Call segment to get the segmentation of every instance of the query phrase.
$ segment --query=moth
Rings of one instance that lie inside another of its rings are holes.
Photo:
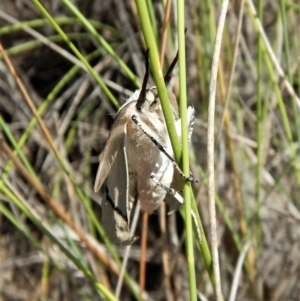
[[[102,188],[103,192],[102,207],[102,223],[105,230],[112,242],[124,245],[132,244],[137,237],[130,235],[130,221],[131,211],[135,202],[140,201],[141,210],[150,213],[157,209],[168,193],[176,195],[175,189],[169,188],[175,182],[181,184],[180,173],[175,173],[174,169],[179,169],[173,158],[173,153],[162,110],[156,87],[146,88],[150,72],[148,57],[148,50],[146,54],[146,70],[141,89],[134,92],[117,113],[108,138],[101,156],[94,187],[96,193]],[[169,97],[178,135],[181,136],[180,120],[178,116],[178,108],[175,95],[169,91]],[[166,86],[171,78],[171,74],[178,59],[177,54],[164,78]],[[189,106],[188,112],[190,135],[192,131],[194,116],[194,109]],[[171,211],[178,209],[182,202],[174,198],[168,202]]]

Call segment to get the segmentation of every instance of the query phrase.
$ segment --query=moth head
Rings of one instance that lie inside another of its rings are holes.
[[[156,86],[154,86],[149,89],[147,89],[145,95],[145,100],[142,109],[143,112],[147,111],[150,112],[155,112],[162,111],[161,104]],[[168,92],[168,98],[170,102],[173,115],[174,119],[177,120],[179,119],[179,115],[177,101],[175,94],[169,91]]]
[[[144,106],[150,110],[151,109],[153,110],[157,108],[157,106],[161,104],[160,103],[156,87],[153,87],[149,89],[146,89],[150,72],[149,55],[149,49],[147,49],[145,55],[145,63],[146,71],[144,77],[142,86],[137,102],[136,107],[138,111],[141,111],[144,107]],[[178,60],[178,51],[166,74],[164,78],[165,84],[168,85],[169,81],[170,81],[172,72]],[[173,99],[171,99],[170,98],[174,116],[178,113],[177,102],[176,105],[173,103]]]
[[[148,89],[146,90],[144,103],[142,109],[142,110],[150,112],[154,112],[158,110],[156,109],[160,109],[160,101],[158,95],[157,89],[155,86]]]

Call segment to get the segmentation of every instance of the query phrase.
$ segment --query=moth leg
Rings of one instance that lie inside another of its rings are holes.
[[[165,85],[167,86],[170,81],[172,77],[172,73],[174,68],[178,61],[178,50],[176,54],[176,55],[171,64],[165,76],[164,77]]]
[[[169,155],[161,144],[153,137],[146,132],[143,128],[141,124],[138,120],[136,115],[134,115],[133,114],[132,119],[145,135],[148,136],[150,140],[154,143],[159,150],[166,155],[168,159],[172,162],[173,165],[177,170],[182,177],[188,182],[193,182],[195,181],[193,176],[191,173],[189,177],[184,174],[178,165],[172,157],[172,156]]]
[[[169,194],[173,196],[179,203],[184,204],[184,200],[183,198],[177,191],[172,188],[168,187],[156,179],[154,173],[151,173],[150,178],[159,186],[163,189]],[[198,239],[201,244],[202,240],[201,233],[199,225],[197,221],[195,212],[191,209],[191,213],[194,223],[198,238]]]
[[[177,191],[172,188],[165,185],[159,181],[155,178],[155,174],[153,173],[151,173],[150,178],[159,186],[163,189],[169,194],[173,196],[179,203],[183,204],[184,202],[183,198],[182,197]]]

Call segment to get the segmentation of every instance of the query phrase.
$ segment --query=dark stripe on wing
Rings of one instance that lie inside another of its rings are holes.
[[[107,198],[106,201],[108,201],[111,206],[112,206],[113,210],[117,212],[126,222],[127,224],[128,222],[128,217],[122,213],[122,212],[115,204],[111,197],[110,197],[108,188],[106,185],[105,190],[106,188],[106,194]]]

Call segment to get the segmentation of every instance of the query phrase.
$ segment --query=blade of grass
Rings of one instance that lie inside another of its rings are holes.
[[[76,65],[80,66],[82,69],[86,71],[86,68],[83,63],[70,53],[64,49],[53,43],[48,39],[44,36],[35,30],[25,25],[24,24],[23,29],[23,30],[38,40],[42,41],[45,45],[65,58]],[[0,10],[0,17],[7,21],[8,22],[15,24],[20,24],[20,22],[16,19],[10,16],[3,11]]]
[[[208,178],[208,194],[209,202],[210,224],[210,234],[212,254],[214,275],[215,283],[215,287],[216,299],[219,301],[223,300],[221,285],[218,250],[217,229],[216,220],[215,197],[214,160],[214,127],[215,107],[216,89],[217,77],[220,53],[225,21],[228,7],[228,0],[223,0],[219,18],[215,41],[211,71],[210,90],[209,96],[208,113],[208,120],[207,143],[207,156]]]
[[[23,21],[16,24],[4,26],[0,29],[0,35],[2,36],[6,34],[10,34],[17,31],[22,30],[25,28],[23,27],[38,28],[46,25],[50,25],[47,19],[35,19],[33,20]],[[122,38],[122,36],[119,32],[119,31],[112,27],[106,24],[93,20],[88,20],[95,28],[100,30],[101,29],[108,31],[110,31],[113,35],[119,37],[117,38]],[[64,17],[58,17],[53,19],[60,25],[73,25],[77,24],[81,25],[83,23],[77,18],[75,18],[63,16]]]
[[[169,23],[171,8],[171,0],[167,0],[166,7],[165,5],[165,10],[163,24],[161,41],[160,50],[160,62],[161,66],[164,66],[164,59],[166,50],[167,32],[168,27]]]
[[[256,86],[257,108],[257,122],[256,126],[257,148],[256,180],[256,187],[255,191],[256,205],[254,224],[253,225],[254,227],[256,244],[257,248],[251,248],[249,254],[253,252],[252,256],[256,256],[259,254],[254,254],[255,250],[259,252],[259,249],[261,237],[260,209],[261,187],[261,178],[263,163],[263,144],[264,132],[262,131],[265,117],[263,114],[264,110],[264,106],[268,106],[265,100],[263,103],[262,87],[263,81],[262,75],[263,76],[262,70],[263,66],[262,64],[263,54],[262,39],[260,34],[258,32],[257,37],[257,79]],[[263,20],[263,0],[258,0],[257,4],[258,8],[258,13],[257,17],[259,20]],[[252,283],[255,279],[255,275],[256,273],[254,264],[251,264],[250,269],[250,280]]]
[[[151,22],[152,30],[153,30],[156,43],[157,46],[159,42],[159,32],[157,26],[153,4],[153,1],[149,0],[146,0],[147,10],[148,8],[149,17]]]
[[[10,56],[19,54],[23,52],[35,49],[44,45],[44,43],[40,40],[33,40],[31,41],[25,42],[19,45],[14,46],[7,49],[6,48],[6,53]],[[67,35],[70,40],[86,40],[91,39],[89,35],[85,33],[71,33]],[[48,40],[54,43],[55,42],[60,42],[64,39],[59,35],[56,35],[48,37]],[[2,59],[2,55],[0,55],[0,59]]]
[[[112,254],[118,265],[121,266],[121,263],[114,249],[109,241],[106,237],[105,233],[102,227],[96,217],[94,213],[82,191],[78,186],[74,178],[62,157],[58,151],[48,130],[45,126],[36,109],[30,97],[20,79],[16,73],[9,59],[6,55],[0,42],[0,50],[3,55],[5,60],[8,65],[11,72],[15,79],[25,99],[33,114],[37,120],[40,127],[55,156],[69,179],[73,185],[77,194],[85,206],[85,208],[92,219],[98,230]],[[34,180],[30,175],[27,170],[23,168],[22,170],[28,177],[28,181],[33,181],[32,183],[42,194],[46,198],[45,201],[49,201],[48,205],[49,204],[53,211],[69,225],[78,235],[84,242],[88,244],[88,248],[101,260],[101,255],[94,246],[89,240],[73,222],[65,212],[62,208],[57,207],[57,206],[51,197],[44,189],[39,182]],[[128,273],[126,273],[125,278],[131,289],[136,298],[139,299],[139,294],[137,290],[134,282],[130,278]],[[15,160],[14,163],[18,162],[21,168],[22,164],[12,153],[10,159]],[[5,145],[1,140],[3,148]]]
[[[68,37],[52,17],[38,0],[32,0],[36,6],[47,19],[54,28],[62,37],[65,42],[74,53],[85,66],[90,73],[114,105],[117,109],[119,106],[118,102],[116,99],[110,91],[106,85],[100,77],[95,71],[84,57],[76,47],[68,38]]]
[[[189,175],[190,171],[189,162],[189,153],[187,119],[187,102],[186,79],[185,49],[185,15],[184,17],[185,9],[185,0],[177,0],[177,13],[178,27],[177,29],[179,50],[178,48],[179,62],[179,78],[180,108],[182,143],[182,169],[185,175]],[[189,280],[190,300],[197,300],[196,276],[195,273],[195,263],[193,247],[193,230],[192,226],[191,203],[191,186],[187,181],[183,180],[184,199],[185,217],[186,239],[186,252],[188,267]]]
[[[285,64],[287,71],[287,76],[288,79],[292,84],[293,80],[291,69],[290,49],[289,34],[287,26],[286,13],[287,13],[286,8],[286,1],[284,0],[279,0],[280,2],[280,13],[282,22],[284,42],[284,48]],[[298,145],[300,142],[300,136],[299,115],[299,110],[297,107],[295,102],[293,100],[292,105],[292,107],[296,132],[296,138],[297,136]],[[299,155],[300,151],[300,150],[299,146],[296,151],[296,155]]]
[[[73,185],[78,196],[79,197],[88,213],[89,216],[96,228],[99,234],[103,237],[104,241],[108,248],[112,256],[118,265],[121,266],[121,261],[118,256],[114,248],[107,237],[105,233],[88,200],[80,188],[75,181],[73,176],[67,167],[66,162],[63,161],[57,150],[57,154],[59,155],[58,160],[61,166]],[[76,71],[78,71],[80,67],[74,66],[68,74],[64,78],[65,81],[60,82],[55,88],[53,92],[49,94],[48,99],[47,97],[48,102],[43,103],[40,109],[40,113],[36,112],[33,106],[34,114],[36,118],[31,121],[29,126],[24,134],[18,144],[20,148],[25,142],[31,130],[34,126],[36,122],[36,119],[40,121],[40,125],[42,122],[39,116],[45,111],[47,106],[54,98],[56,94],[63,86],[68,80],[71,75],[75,75]],[[125,279],[129,286],[136,299],[139,300],[140,298],[139,294],[139,290],[135,282],[131,279],[130,275],[126,272],[125,275]],[[22,88],[27,98],[29,96],[24,87]],[[7,171],[11,168],[12,164],[10,164],[5,167]],[[97,52],[95,52],[89,57],[91,58]],[[29,97],[28,100],[32,103]]]
[[[295,171],[296,179],[299,186],[300,184],[300,169],[297,162],[297,152],[293,140],[293,136],[290,125],[290,122],[282,95],[277,77],[273,69],[273,65],[281,81],[285,86],[290,95],[300,108],[300,100],[290,83],[285,76],[285,75],[278,62],[267,38],[260,22],[255,16],[257,15],[256,10],[251,0],[247,0],[247,9],[254,27],[260,34],[264,43],[262,43],[264,57],[267,69],[274,86],[276,96],[281,117],[283,126],[293,160],[293,166]]]
[[[172,113],[170,109],[170,104],[168,98],[166,89],[163,78],[161,67],[159,63],[157,48],[155,44],[155,40],[153,34],[151,30],[151,24],[148,15],[147,9],[143,0],[136,0],[136,3],[141,22],[142,31],[148,47],[152,47],[149,53],[152,70],[154,79],[157,86],[168,131],[172,145],[176,161],[180,163],[181,155],[181,149],[179,141],[175,127]],[[192,207],[196,215],[197,220],[202,233],[202,242],[200,245],[200,249],[212,283],[214,283],[213,276],[211,269],[212,269],[210,252],[205,237],[201,221],[192,191],[191,190],[192,200]]]
[[[156,42],[154,35],[152,31],[152,27],[150,21],[147,8],[145,2],[141,0],[136,0],[136,4],[137,6],[143,33],[147,47],[150,49],[149,53],[152,73],[154,80],[156,84],[163,111],[165,118],[168,131],[172,145],[176,161],[179,161],[181,156],[181,149],[175,127],[175,125],[168,97],[161,66],[159,60],[158,52]]]
[[[57,215],[59,217],[76,233],[81,240],[92,253],[102,262],[108,266],[112,268],[112,270],[115,274],[119,273],[117,266],[102,253],[93,243],[79,227],[74,223],[70,217],[60,205],[56,203],[44,188],[38,181],[39,180],[34,179],[26,169],[19,159],[15,156],[6,143],[0,137],[0,150],[5,154],[12,160],[15,166],[16,166],[26,179],[35,189],[44,200]]]
[[[23,163],[26,167],[30,174],[37,179],[36,173],[35,172],[31,165],[22,151],[14,138],[14,137],[10,131],[9,128],[3,119],[1,115],[0,116],[0,128],[2,128],[3,132],[8,139],[10,143],[11,143],[15,150],[17,155],[20,157]],[[4,168],[4,172],[2,173],[2,177],[6,177],[5,176],[8,172],[9,171],[5,169],[7,168]]]
[[[257,13],[254,5],[252,0],[246,0],[248,11],[255,29],[259,32],[261,36],[263,41],[262,46],[266,52],[270,61],[271,61],[280,78],[279,79],[280,83],[284,84],[284,87],[285,85],[287,91],[296,103],[299,108],[300,106],[300,101],[299,97],[296,93],[292,85],[288,80],[285,75],[285,74],[282,69],[278,62],[274,53],[261,23],[257,17]]]
[[[35,217],[31,210],[28,210],[8,188],[2,185],[1,190],[4,194],[8,196],[10,200],[12,200],[22,211],[41,231],[55,243],[56,243],[62,252],[80,269],[91,282],[96,289],[102,293],[106,297],[110,300],[115,301],[117,300],[108,290],[105,286],[97,281],[92,274],[90,270],[85,267],[78,258],[76,258],[68,248],[52,233],[42,220]],[[3,145],[1,139],[0,140],[1,148]],[[28,233],[21,231],[26,235]],[[20,230],[24,230],[21,227]]]
[[[89,20],[78,10],[76,6],[72,4],[69,0],[62,0],[62,1],[72,12],[75,16],[77,16],[82,23],[85,27],[94,37],[99,43],[106,51],[116,62],[124,72],[129,79],[139,88],[141,86],[139,81],[133,73],[127,66],[123,61],[114,51],[111,47],[106,41],[96,30]]]

